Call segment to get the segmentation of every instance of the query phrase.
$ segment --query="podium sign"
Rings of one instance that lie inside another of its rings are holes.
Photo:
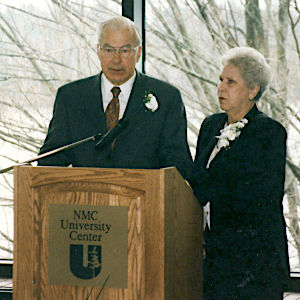
[[[127,276],[128,272],[127,259],[128,255],[127,250],[128,233],[127,229],[128,219],[128,207],[93,206],[62,204],[49,204],[49,248],[48,271],[48,284],[90,286],[102,286],[105,282],[105,287],[127,288]]]
[[[83,168],[41,167],[19,166],[14,168],[14,248],[13,293],[14,299],[31,300],[134,300],[183,300],[202,300],[202,210],[191,189],[175,168],[150,170]]]

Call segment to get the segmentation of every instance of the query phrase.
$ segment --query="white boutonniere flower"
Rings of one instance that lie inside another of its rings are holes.
[[[249,121],[245,118],[244,118],[240,121],[226,126],[219,132],[222,133],[218,136],[215,137],[219,139],[218,140],[217,146],[219,149],[224,148],[226,150],[230,149],[230,142],[231,142],[238,138],[241,133],[242,127],[243,129],[248,122]]]
[[[152,112],[156,111],[158,108],[158,102],[156,98],[152,93],[148,92],[146,92],[145,95],[144,104],[147,109],[148,110]]]

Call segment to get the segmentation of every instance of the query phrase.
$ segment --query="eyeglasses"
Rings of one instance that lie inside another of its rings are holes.
[[[136,50],[138,47],[139,46],[134,47],[134,48],[126,46],[127,47],[115,47],[103,46],[105,47],[100,47],[100,49],[102,52],[104,56],[109,57],[113,57],[118,51],[118,53],[122,58],[126,58],[130,56],[132,52]]]

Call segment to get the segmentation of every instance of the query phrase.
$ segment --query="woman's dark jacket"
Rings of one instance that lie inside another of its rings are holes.
[[[247,113],[248,124],[243,128],[239,137],[231,143],[228,150],[222,149],[211,162],[209,169],[205,169],[210,154],[217,142],[217,137],[227,121],[226,113],[215,114],[205,119],[200,129],[195,160],[195,176],[191,183],[197,197],[203,206],[210,200],[211,218],[211,229],[205,231],[206,262],[209,266],[207,273],[212,288],[218,286],[223,281],[240,287],[247,286],[247,282],[257,282],[263,285],[274,284],[273,280],[279,285],[284,283],[289,273],[285,224],[282,207],[284,188],[286,153],[286,131],[282,125],[258,110],[256,105]]]

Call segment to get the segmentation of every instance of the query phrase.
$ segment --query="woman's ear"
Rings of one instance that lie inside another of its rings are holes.
[[[250,89],[249,90],[249,99],[251,100],[255,98],[258,93],[260,89],[260,86],[256,85]]]

